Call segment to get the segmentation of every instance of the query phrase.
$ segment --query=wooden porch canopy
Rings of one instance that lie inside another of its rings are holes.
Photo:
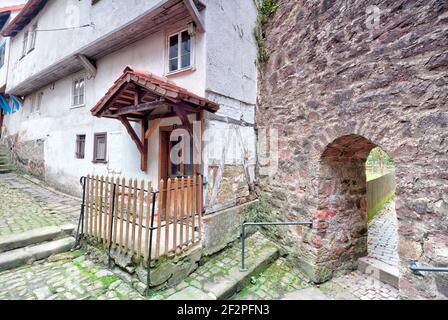
[[[142,171],[147,171],[148,153],[148,142],[151,135],[157,127],[161,118],[174,117],[179,117],[182,123],[182,127],[186,128],[192,135],[192,125],[188,118],[188,114],[200,114],[205,110],[213,113],[219,110],[218,104],[195,94],[183,88],[178,86],[173,82],[164,77],[135,70],[127,66],[122,74],[114,83],[105,95],[95,106],[91,111],[94,116],[102,118],[110,118],[119,120],[125,127],[130,136],[135,143],[141,155],[141,167]],[[139,136],[130,124],[131,121],[140,122],[142,130]],[[151,126],[149,126],[149,120],[157,120],[152,122]]]

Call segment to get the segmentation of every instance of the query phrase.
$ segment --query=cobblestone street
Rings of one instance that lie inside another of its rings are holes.
[[[42,227],[60,225],[66,223],[76,223],[79,215],[80,205],[80,200],[63,194],[58,192],[51,191],[16,174],[0,175],[0,236],[18,233]]]
[[[238,269],[241,257],[241,244],[237,244],[212,257],[205,259],[197,270],[176,287],[153,293],[150,297],[144,297],[132,287],[130,277],[110,270],[104,265],[95,261],[86,252],[81,250],[56,255],[44,260],[0,273],[0,299],[38,300],[83,300],[97,299],[102,300],[169,299],[173,297],[181,297],[186,288],[207,295],[207,287],[221,281],[221,277],[228,277],[231,269]],[[250,279],[250,283],[231,298],[237,300],[246,300],[283,299],[288,296],[314,299],[317,292],[322,295],[317,298],[339,299],[384,300],[397,299],[398,291],[359,272],[355,272],[335,279],[321,286],[313,286],[288,259],[281,257],[271,264],[259,275]],[[80,200],[46,188],[18,175],[10,174],[0,176],[0,236],[13,234],[46,226],[55,226],[67,223],[76,223],[78,219]],[[397,244],[393,237],[394,225],[392,226],[394,210],[389,204],[383,213],[372,222],[373,227],[369,236],[369,252],[376,257],[387,257],[392,264],[395,256],[385,254]],[[247,257],[256,256],[271,246],[266,239],[255,236],[247,241]],[[312,294],[306,293],[308,289],[315,290]]]
[[[394,267],[398,267],[397,238],[397,220],[394,199],[385,205],[385,206],[377,216],[373,219],[369,225],[368,236],[368,253],[369,257],[374,258]]]
[[[123,299],[128,300],[144,299],[143,297],[128,284],[106,268],[94,263],[87,258],[81,250],[54,256],[45,261],[37,262],[32,265],[26,265],[19,268],[0,273],[0,300],[115,300]]]

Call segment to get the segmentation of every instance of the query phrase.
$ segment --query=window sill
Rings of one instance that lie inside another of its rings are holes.
[[[108,163],[108,161],[97,161],[95,160],[91,162],[94,164],[103,164],[103,165]]]
[[[166,74],[167,77],[176,75],[186,73],[194,72],[196,70],[191,66],[186,68],[185,68],[174,71],[171,71],[167,73]]]
[[[79,105],[71,106],[70,109],[71,110],[77,109],[85,107],[85,104],[81,104],[83,105]]]

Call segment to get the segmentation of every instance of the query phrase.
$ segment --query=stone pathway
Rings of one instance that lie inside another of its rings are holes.
[[[333,299],[340,300],[394,300],[398,299],[398,290],[391,286],[377,280],[358,271],[356,271],[347,275],[334,279],[327,283],[320,286],[321,291]]]
[[[10,270],[0,273],[0,300],[140,300],[144,298],[125,281],[109,270],[89,260],[87,256],[81,251],[72,252],[56,255],[44,261],[40,261],[30,265],[26,265],[16,269]]]
[[[80,201],[68,196],[58,193],[53,192],[18,175],[14,174],[0,175],[0,236],[8,235],[48,226],[55,226],[70,223],[76,224],[79,215],[80,205]]]
[[[393,200],[386,204],[381,212],[370,222],[368,230],[368,256],[381,261],[393,267],[398,267],[399,261],[397,250],[397,220],[395,208],[395,203]]]

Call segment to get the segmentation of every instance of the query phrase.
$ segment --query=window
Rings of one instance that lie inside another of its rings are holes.
[[[41,107],[43,92],[39,92],[31,96],[31,103],[30,114],[32,114],[36,112],[39,112]]]
[[[4,42],[4,43],[0,45],[0,68],[3,67],[3,66],[5,62],[5,54],[6,46],[6,42]]]
[[[73,87],[72,92],[73,90],[73,96],[72,105],[75,106],[81,106],[85,104],[85,81],[84,77],[80,77],[82,78],[75,79],[73,82]]]
[[[24,33],[24,35],[22,45],[22,57],[24,57],[25,56],[27,52],[28,36],[29,35],[28,31]]]
[[[169,72],[172,72],[180,70],[191,67],[191,38],[187,30],[186,30],[170,36],[168,41],[169,43]]]
[[[30,44],[28,52],[33,51],[35,47],[37,34],[37,24],[38,23],[34,24],[30,32]]]
[[[76,151],[75,155],[76,159],[84,159],[85,157],[85,147],[86,135],[77,135],[76,138]]]
[[[107,133],[96,133],[94,136],[94,155],[93,162],[100,163],[105,163],[106,161],[107,147]]]

